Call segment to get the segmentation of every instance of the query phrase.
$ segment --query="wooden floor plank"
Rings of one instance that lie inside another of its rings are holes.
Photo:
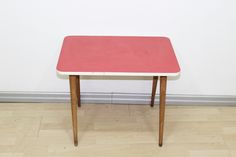
[[[166,119],[164,133],[164,144],[162,148],[158,147],[158,117],[159,110],[157,105],[152,108],[148,105],[130,105],[92,104],[83,104],[78,112],[79,134],[79,141],[78,147],[74,147],[73,140],[70,106],[68,103],[0,103],[0,156],[15,156],[19,157],[40,156],[60,157],[69,156],[91,157],[95,155],[98,157],[118,157],[122,156],[133,157],[141,157],[145,156],[152,157],[157,156],[162,157],[170,157],[175,156],[190,157],[205,156],[209,157],[213,156],[236,157],[236,107],[222,106],[166,106]]]

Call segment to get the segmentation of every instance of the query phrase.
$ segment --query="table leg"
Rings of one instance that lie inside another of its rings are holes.
[[[69,78],[70,83],[70,87],[71,103],[72,119],[73,129],[74,141],[74,145],[77,146],[78,144],[77,128],[77,94],[76,96],[77,91],[76,86],[77,79],[76,77],[78,76],[70,75]]]
[[[152,89],[151,102],[150,106],[153,107],[154,105],[155,98],[156,90],[157,83],[158,79],[158,76],[153,76],[153,80]]]
[[[78,107],[81,107],[81,103],[80,94],[80,76],[78,76],[80,75],[76,76],[77,88],[77,97],[78,103]]]
[[[159,146],[161,147],[163,143],[164,122],[165,110],[166,93],[166,92],[167,76],[161,76],[160,79],[160,99],[159,114]]]

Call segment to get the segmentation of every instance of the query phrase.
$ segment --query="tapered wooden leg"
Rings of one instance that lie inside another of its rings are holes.
[[[77,82],[77,95],[78,103],[78,107],[82,106],[81,105],[80,92],[80,76],[76,76]]]
[[[161,76],[160,79],[160,104],[159,109],[160,107],[159,112],[159,146],[161,147],[163,143],[163,139],[164,127],[164,123],[165,109],[166,95],[166,91],[167,77],[165,76]]]
[[[70,75],[69,78],[70,83],[70,87],[71,103],[72,119],[73,129],[74,141],[74,145],[77,146],[78,144],[77,128],[77,97],[76,92],[77,94],[77,87],[76,89],[77,83],[76,84],[77,80],[76,76],[77,77],[78,76]]]
[[[157,83],[158,79],[158,76],[153,76],[153,80],[152,89],[151,102],[150,106],[153,107],[154,105],[155,98],[156,90]]]

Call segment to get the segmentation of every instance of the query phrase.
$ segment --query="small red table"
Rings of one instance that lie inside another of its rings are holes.
[[[57,67],[57,73],[64,75],[69,75],[71,99],[72,118],[73,124],[74,145],[78,146],[77,125],[77,104],[80,108],[80,75],[101,75],[124,76],[153,76],[153,80],[151,102],[151,107],[153,107],[158,77],[160,75],[160,96],[159,129],[159,146],[162,146],[163,140],[164,117],[165,109],[167,76],[175,76],[179,74],[180,70],[179,65],[170,41],[167,37],[148,37],[126,36],[67,36],[64,40],[58,62]]]

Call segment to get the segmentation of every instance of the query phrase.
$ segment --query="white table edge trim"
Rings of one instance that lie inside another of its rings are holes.
[[[145,73],[129,72],[65,72],[57,70],[57,73],[61,75],[80,75],[97,76],[176,76],[180,74],[180,72],[172,73]]]

